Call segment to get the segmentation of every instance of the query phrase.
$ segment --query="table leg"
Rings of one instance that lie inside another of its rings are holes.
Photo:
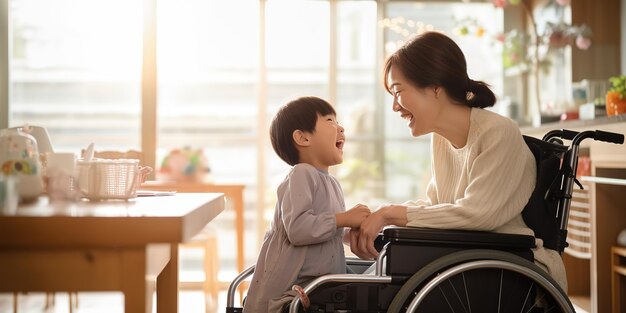
[[[178,244],[171,244],[170,251],[170,260],[161,273],[157,276],[157,313],[174,313],[178,312]]]
[[[237,245],[237,269],[240,274],[244,269],[244,263],[245,259],[244,250],[244,215],[243,194],[242,190],[238,195],[232,197],[235,211],[235,222],[237,237],[236,235]]]
[[[146,301],[146,294],[147,288],[145,276],[146,270],[146,255],[145,248],[141,248],[125,250],[122,254],[121,288],[124,294],[124,312],[128,313],[133,312],[147,312]]]

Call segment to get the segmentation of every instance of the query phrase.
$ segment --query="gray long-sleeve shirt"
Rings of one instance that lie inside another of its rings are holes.
[[[345,273],[345,258],[342,241],[343,230],[337,228],[335,214],[346,210],[342,189],[335,177],[308,164],[300,163],[293,168],[278,188],[276,205],[273,222],[266,234],[256,265],[255,270],[244,307],[244,312],[267,312],[269,300],[279,297],[295,284],[302,286],[321,275]]]

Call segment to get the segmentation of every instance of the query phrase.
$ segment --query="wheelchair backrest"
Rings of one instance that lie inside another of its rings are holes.
[[[535,237],[543,240],[543,245],[547,248],[562,252],[567,245],[566,240],[567,231],[561,229],[561,219],[569,215],[564,211],[570,208],[563,208],[563,197],[566,196],[562,191],[562,184],[566,172],[561,169],[563,157],[568,150],[567,146],[562,145],[527,136],[524,136],[524,140],[532,152],[536,160],[537,170],[536,186],[528,202],[522,212],[522,215],[525,222],[535,233]]]

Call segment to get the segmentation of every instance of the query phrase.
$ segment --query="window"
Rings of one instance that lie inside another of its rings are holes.
[[[259,217],[266,221],[271,220],[275,199],[275,189],[284,178],[290,167],[274,153],[269,140],[269,125],[272,118],[280,106],[293,99],[302,96],[316,96],[329,100],[328,82],[329,76],[329,41],[330,7],[328,1],[267,1],[265,8],[265,64],[266,70],[264,74],[265,90],[262,94],[265,113],[263,132],[260,137],[265,141],[266,151],[266,161],[265,177],[260,179],[266,189],[265,213]],[[260,236],[268,224],[260,224]]]
[[[208,161],[210,169],[208,180],[223,183],[244,184],[248,205],[246,225],[252,226],[247,231],[253,233],[256,225],[251,218],[255,207],[253,199],[256,195],[258,116],[257,96],[259,69],[259,2],[243,0],[192,0],[188,1],[166,0],[157,0],[157,62],[158,84],[157,107],[157,168],[171,150],[187,148],[201,151]],[[220,245],[220,256],[223,260],[220,275],[230,279],[236,275],[235,265],[236,251],[227,245]],[[235,234],[233,227],[234,212],[228,209],[212,223],[219,229],[220,238],[234,238]],[[245,251],[256,250],[256,241],[247,239]],[[246,253],[249,260],[256,257],[253,253]],[[156,178],[169,179],[161,173]]]
[[[142,35],[141,2],[117,0],[109,1],[95,0],[75,1],[63,0],[49,1],[27,0],[10,1],[11,18],[10,89],[9,124],[15,127],[26,123],[47,127],[56,150],[67,151],[77,151],[87,146],[91,142],[95,142],[98,149],[118,148],[135,149],[140,147],[141,95],[141,49]],[[115,16],[115,23],[111,23],[111,16]]]
[[[158,0],[157,30],[158,80],[158,148],[157,161],[161,161],[169,150],[187,146],[193,149],[202,149],[209,160],[213,178],[222,181],[234,181],[248,185],[255,183],[255,149],[258,108],[257,104],[259,39],[257,30],[259,5],[252,1],[210,1],[200,0],[188,1]]]
[[[381,197],[384,184],[381,173],[382,150],[378,149],[382,141],[383,137],[380,131],[381,122],[378,116],[383,107],[377,104],[377,98],[380,94],[379,82],[381,77],[377,65],[377,36],[378,32],[377,17],[377,4],[373,1],[339,1],[336,10],[337,21],[335,49],[336,56],[335,95],[338,120],[345,128],[347,142],[344,148],[344,163],[336,168],[337,175],[342,185],[348,206],[365,201],[372,197]]]
[[[343,0],[339,1],[151,0],[157,7],[157,114],[156,153],[156,168],[170,150],[187,147],[200,150],[209,159],[212,180],[223,183],[242,183],[246,185],[246,225],[249,239],[247,251],[256,251],[275,203],[275,189],[290,168],[274,154],[268,139],[269,123],[277,109],[288,100],[305,95],[324,97],[337,108],[339,122],[346,128],[347,141],[343,164],[332,169],[343,185],[348,207],[361,201],[375,206],[381,202],[403,201],[424,196],[430,166],[428,138],[412,138],[405,125],[391,109],[391,98],[382,87],[382,66],[384,59],[410,35],[425,29],[444,31],[460,45],[467,57],[470,77],[488,82],[499,96],[504,88],[500,49],[489,43],[487,36],[459,36],[455,29],[477,15],[487,34],[502,32],[502,14],[489,3]],[[152,118],[141,111],[143,18],[143,1],[63,0],[1,0],[10,2],[12,32],[10,68],[11,73],[10,126],[28,123],[47,127],[57,150],[76,151],[95,141],[97,149],[138,149],[142,147],[141,122]],[[246,264],[253,263],[257,254],[248,252]],[[234,251],[220,251],[228,258],[234,258]],[[223,266],[234,271],[234,265],[224,262]]]
[[[380,23],[385,30],[384,53],[390,56],[407,38],[417,33],[432,30],[444,32],[457,43],[465,54],[470,78],[487,82],[498,97],[502,94],[503,82],[503,73],[500,51],[489,36],[502,32],[502,22],[501,13],[490,3],[421,2],[390,2],[386,7],[386,16]],[[384,152],[385,200],[400,202],[425,196],[430,167],[430,143],[427,137],[413,139],[404,121],[400,120],[397,113],[391,110],[392,97],[385,93],[384,108]],[[472,18],[480,15],[480,26],[483,32],[478,34],[460,35],[458,29],[470,23],[479,23]]]

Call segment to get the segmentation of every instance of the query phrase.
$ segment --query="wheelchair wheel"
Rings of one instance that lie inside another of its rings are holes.
[[[487,313],[494,312],[560,312],[575,313],[573,307],[565,293],[555,281],[543,270],[533,263],[510,253],[493,250],[465,250],[440,258],[426,266],[412,276],[402,287],[391,303],[388,312],[479,312]]]

